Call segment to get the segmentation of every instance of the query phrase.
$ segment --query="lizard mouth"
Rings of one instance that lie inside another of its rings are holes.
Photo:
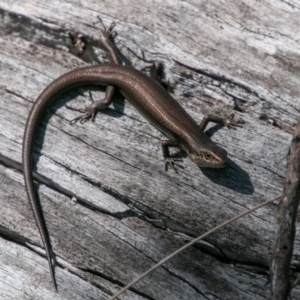
[[[227,166],[228,165],[227,152],[226,153],[224,149],[224,153],[222,152],[221,154],[223,155],[217,155],[213,153],[207,151],[203,152],[199,155],[190,154],[189,156],[191,160],[195,163],[200,167],[211,168],[223,168]]]
[[[214,162],[216,163],[208,162],[199,162],[196,164],[200,167],[205,168],[224,168],[228,165],[228,161],[223,161],[225,162]]]

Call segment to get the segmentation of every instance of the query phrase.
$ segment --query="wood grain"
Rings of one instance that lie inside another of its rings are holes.
[[[165,173],[160,144],[165,138],[141,117],[133,107],[118,95],[114,104],[108,109],[98,114],[95,121],[71,126],[68,121],[77,116],[76,112],[66,108],[65,104],[80,108],[88,104],[88,88],[96,99],[103,97],[103,90],[89,87],[72,91],[51,106],[42,121],[34,152],[35,170],[77,196],[73,198],[44,185],[37,185],[53,248],[57,257],[58,295],[52,291],[46,259],[42,256],[41,241],[26,198],[21,172],[2,165],[0,171],[0,235],[1,259],[0,278],[0,298],[11,299],[104,299],[168,254],[191,239],[240,212],[282,193],[287,154],[291,139],[291,133],[299,115],[300,101],[298,84],[299,74],[299,4],[277,1],[259,3],[253,0],[242,4],[237,1],[145,1],[142,6],[134,1],[33,1],[14,1],[0,0],[0,154],[20,163],[23,132],[29,110],[39,93],[54,79],[67,71],[87,64],[93,53],[97,54],[100,62],[108,59],[99,42],[99,24],[95,24],[98,14],[107,26],[114,20],[118,34],[114,40],[125,58],[141,71],[152,65],[140,59],[143,51],[147,60],[155,60],[164,63],[164,73],[173,95],[195,119],[200,121],[204,114],[210,112],[228,115],[235,111],[235,118],[245,120],[243,128],[231,130],[212,125],[208,131],[214,141],[227,149],[230,157],[230,167],[220,170],[200,169],[184,157],[184,170],[178,175],[170,171]],[[277,203],[236,222],[185,252],[145,279],[121,299],[267,299],[270,293],[266,286],[276,227]],[[86,36],[91,56],[83,59],[73,56],[68,33],[77,31]],[[299,272],[300,238],[296,237],[292,264],[294,277]],[[300,295],[299,287],[291,293],[296,300]]]

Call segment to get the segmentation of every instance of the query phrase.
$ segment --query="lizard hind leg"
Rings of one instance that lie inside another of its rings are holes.
[[[122,64],[122,59],[120,54],[112,39],[117,35],[117,32],[113,30],[115,26],[115,22],[112,22],[108,29],[105,26],[103,22],[99,16],[98,17],[99,21],[102,25],[103,29],[100,29],[101,37],[101,44],[110,55],[110,62],[114,64]]]
[[[68,108],[82,113],[81,115],[71,120],[69,123],[74,124],[79,121],[82,124],[90,119],[93,121],[98,111],[108,107],[112,103],[113,99],[113,95],[115,90],[115,86],[107,86],[106,91],[105,97],[103,100],[95,101],[93,99],[90,90],[89,93],[89,97],[91,104],[85,108],[80,110],[72,108],[69,106],[65,106]],[[101,35],[101,42],[104,48],[110,55],[110,63],[115,64],[122,64],[121,56],[117,48],[111,39],[112,35],[117,33],[113,29],[115,26],[115,22],[112,22],[108,29],[105,26],[103,22],[100,17],[98,17],[99,21],[102,25],[103,29],[100,29]]]

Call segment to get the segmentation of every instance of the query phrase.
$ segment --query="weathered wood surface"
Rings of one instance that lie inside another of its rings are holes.
[[[0,214],[0,299],[104,299],[168,254],[191,239],[238,213],[281,193],[292,129],[299,116],[300,105],[299,74],[299,24],[300,2],[276,1],[262,3],[255,1],[244,3],[232,1],[143,1],[142,5],[134,1],[18,1],[0,0],[0,154],[20,163],[23,131],[29,110],[39,93],[54,79],[67,71],[88,64],[69,52],[70,41],[67,33],[77,31],[87,36],[90,45],[96,46],[100,61],[105,56],[99,45],[98,25],[92,26],[99,14],[107,25],[115,21],[118,34],[114,41],[124,55],[138,70],[150,66],[139,58],[144,50],[146,59],[164,62],[164,71],[175,98],[199,121],[206,112],[219,112],[226,116],[235,110],[235,117],[246,121],[242,129],[230,130],[213,126],[209,131],[213,140],[227,149],[230,155],[230,167],[222,170],[201,170],[187,159],[183,159],[185,168],[179,174],[164,171],[160,145],[164,137],[141,117],[131,105],[118,96],[114,105],[98,115],[95,121],[71,126],[68,121],[79,114],[65,107],[65,103],[80,108],[88,103],[87,88],[73,91],[51,106],[42,122],[35,149],[35,166],[37,171],[74,194],[78,201],[41,184],[37,185],[51,240],[58,262],[56,269],[58,284],[58,295],[53,292],[46,260],[42,255],[41,241],[25,196],[22,175],[18,170],[1,165]],[[268,299],[268,270],[275,236],[277,203],[234,223],[171,261],[135,286],[135,290],[123,295],[121,299]],[[299,271],[300,239],[296,236],[293,260],[293,277]],[[260,119],[262,113],[276,119],[280,127]],[[103,95],[103,89],[92,89],[95,100]],[[292,294],[296,300],[300,298],[299,287]],[[245,111],[239,112],[236,104],[243,104]]]

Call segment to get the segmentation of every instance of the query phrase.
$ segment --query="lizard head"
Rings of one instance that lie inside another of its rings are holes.
[[[203,148],[197,151],[188,151],[188,155],[190,159],[200,167],[218,168],[222,168],[227,166],[228,160],[227,155],[227,151],[220,147],[216,145],[213,146],[215,147],[210,147],[210,149],[203,149]]]

